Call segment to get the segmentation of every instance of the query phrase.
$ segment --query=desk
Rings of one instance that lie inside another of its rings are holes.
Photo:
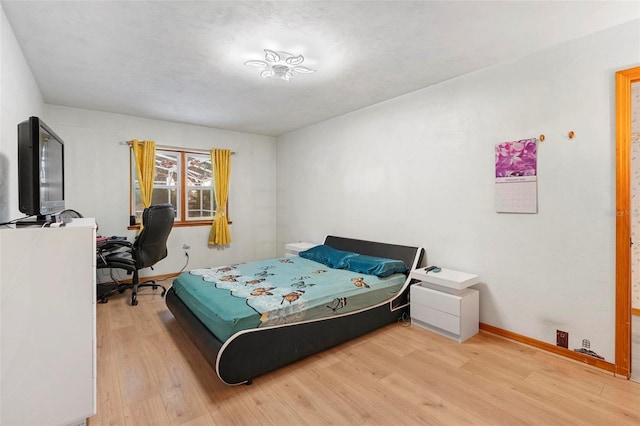
[[[1,388],[0,413],[0,425],[54,425],[78,423],[96,413],[96,356],[95,304],[96,298],[95,271],[95,220],[78,218],[60,228],[24,227],[17,229],[0,229],[0,322],[2,332],[0,338],[0,384]]]

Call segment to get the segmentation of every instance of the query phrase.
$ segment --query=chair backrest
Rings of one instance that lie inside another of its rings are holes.
[[[133,243],[134,257],[136,261],[136,268],[140,269],[152,266],[167,256],[167,252],[166,243],[174,222],[175,214],[173,206],[168,204],[156,204],[144,209],[142,217],[143,229]]]
[[[77,210],[70,209],[66,209],[64,210],[58,214],[60,218],[65,219],[79,218],[83,218],[83,215],[76,211]]]

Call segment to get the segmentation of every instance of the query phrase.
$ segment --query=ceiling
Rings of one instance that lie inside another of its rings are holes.
[[[44,98],[47,103],[260,134],[276,136],[511,59],[639,18],[640,1],[297,1],[4,1],[0,1]],[[243,65],[246,60],[264,60],[264,49],[302,54],[306,66],[317,71],[312,74],[295,74],[291,81],[260,78],[260,69]]]

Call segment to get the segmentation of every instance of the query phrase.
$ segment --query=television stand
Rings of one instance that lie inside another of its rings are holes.
[[[43,227],[44,226],[48,226],[49,224],[58,222],[58,216],[50,215],[45,215],[43,216],[39,215],[35,217],[30,217],[16,221],[15,223],[16,227],[33,226]]]

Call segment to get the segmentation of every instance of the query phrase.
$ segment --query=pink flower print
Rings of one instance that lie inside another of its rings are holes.
[[[512,142],[507,142],[497,145],[495,153],[496,177],[534,176],[536,176],[536,139],[528,139]]]

